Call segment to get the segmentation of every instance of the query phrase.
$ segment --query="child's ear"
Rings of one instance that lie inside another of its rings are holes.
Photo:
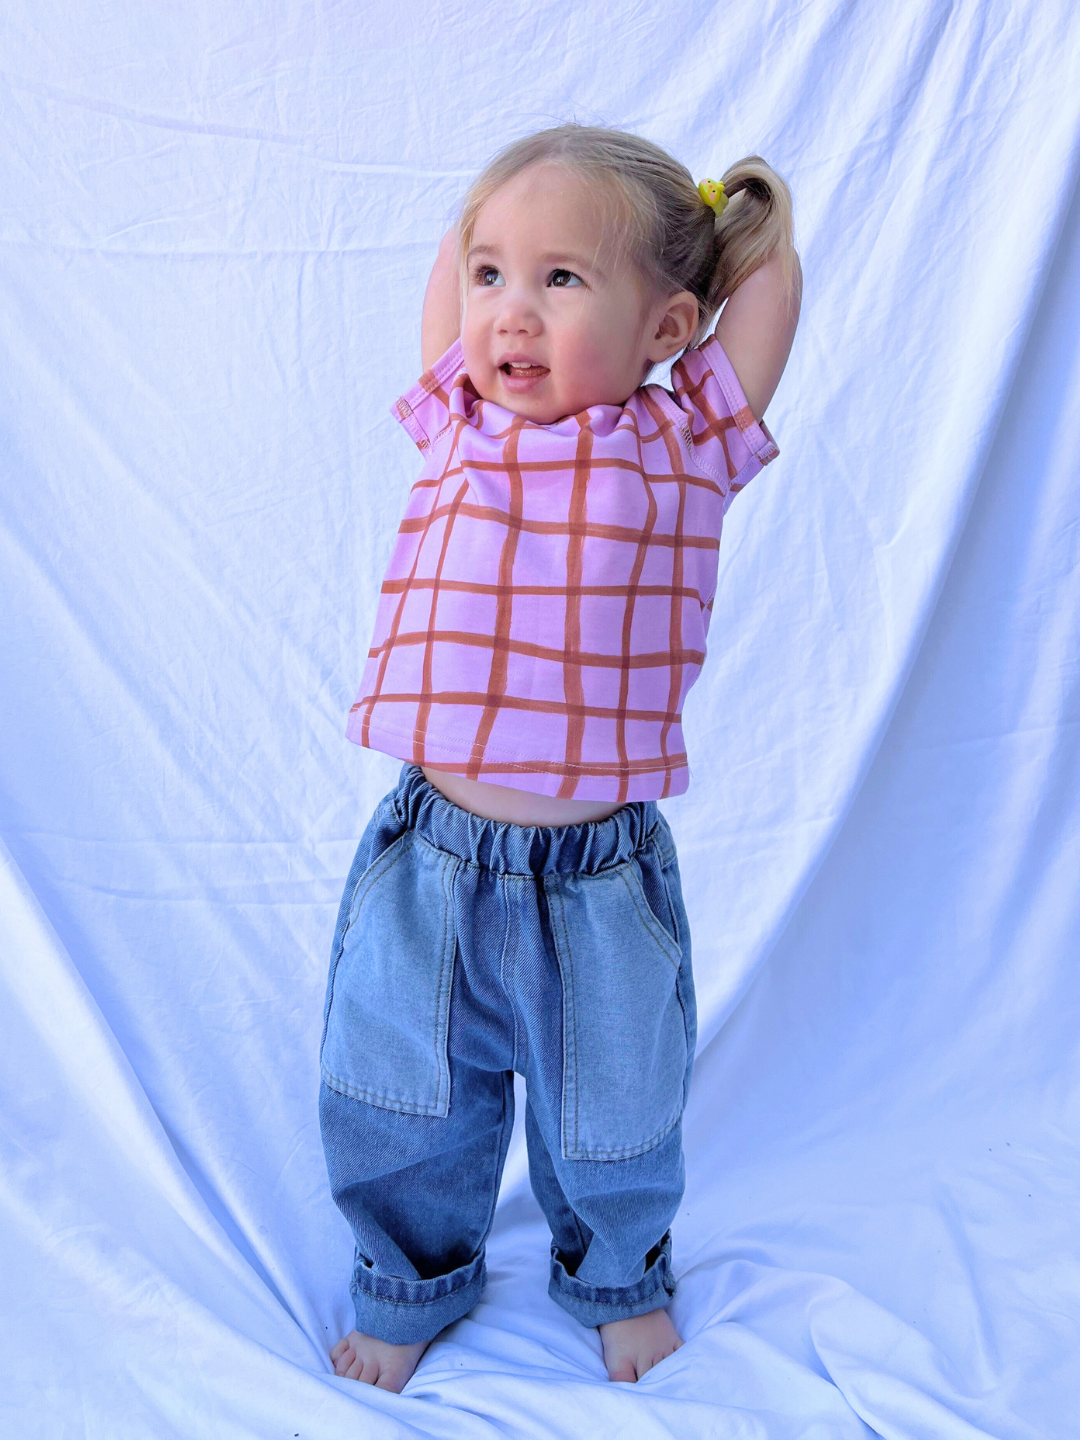
[[[699,321],[698,302],[690,291],[680,291],[661,302],[655,315],[655,326],[646,356],[653,364],[660,363],[670,358],[686,347],[697,328]]]

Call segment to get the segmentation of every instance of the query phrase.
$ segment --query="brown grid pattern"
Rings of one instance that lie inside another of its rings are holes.
[[[777,452],[769,434],[754,421],[720,346],[712,340],[673,367],[675,398],[653,386],[639,391],[622,407],[598,407],[544,428],[477,399],[461,369],[457,346],[398,403],[397,413],[426,457],[424,473],[414,485],[385,583],[363,686],[350,717],[349,737],[422,764],[564,797],[627,799],[662,797],[685,789],[687,763],[681,729],[681,705],[703,662],[723,512],[732,495]]]

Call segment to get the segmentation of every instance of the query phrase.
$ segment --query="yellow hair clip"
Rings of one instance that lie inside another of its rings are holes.
[[[701,198],[706,205],[713,209],[717,217],[721,215],[726,207],[728,199],[723,182],[719,182],[709,179],[705,179],[700,182],[697,188]]]

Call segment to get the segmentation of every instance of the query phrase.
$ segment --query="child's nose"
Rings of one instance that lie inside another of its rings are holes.
[[[539,312],[531,296],[520,290],[507,288],[500,311],[498,325],[499,333],[506,335],[522,334],[527,335],[536,335],[541,327]]]

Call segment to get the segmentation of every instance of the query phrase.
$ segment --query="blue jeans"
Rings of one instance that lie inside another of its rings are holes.
[[[668,1231],[684,1190],[681,1120],[692,1065],[696,1026],[688,931],[671,831],[653,802],[629,803],[603,822],[564,827],[528,827],[483,820],[448,801],[415,766],[404,767],[398,787],[382,800],[362,838],[345,887],[335,935],[324,1017],[320,1119],[332,1191],[356,1238],[352,1291],[358,1330],[396,1344],[428,1340],[477,1304],[485,1281],[484,1253],[513,1122],[515,1070],[527,1080],[526,1130],[531,1183],[553,1233],[550,1295],[580,1322],[592,1326],[665,1307],[674,1291]]]

